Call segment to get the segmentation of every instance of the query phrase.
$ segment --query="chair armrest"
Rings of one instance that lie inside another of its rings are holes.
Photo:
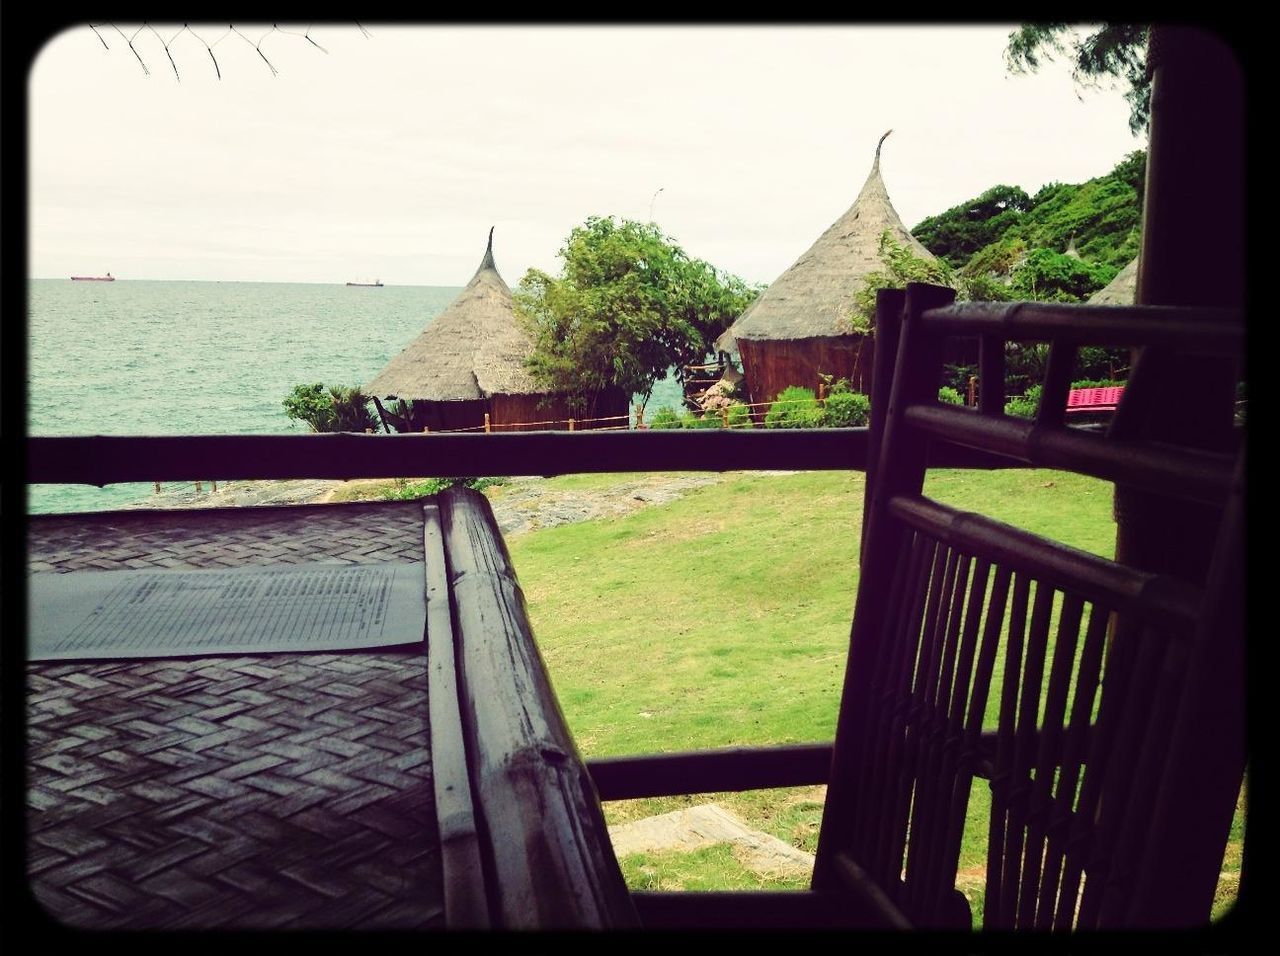
[[[457,686],[462,731],[492,920],[499,928],[528,929],[634,926],[638,920],[612,849],[596,791],[567,730],[529,624],[524,598],[486,497],[468,489],[455,487],[436,497],[447,568],[451,626],[446,634],[428,632],[428,642],[450,638],[456,654]]]

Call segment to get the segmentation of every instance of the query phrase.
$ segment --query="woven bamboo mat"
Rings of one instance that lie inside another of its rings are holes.
[[[30,663],[27,668],[27,842],[29,886],[41,907],[60,923],[82,928],[417,928],[443,925],[442,882],[431,775],[425,658],[420,645],[409,652],[289,654],[181,659]],[[422,506],[408,502],[31,517],[27,534],[31,570],[234,567],[327,560],[354,563],[422,559]]]

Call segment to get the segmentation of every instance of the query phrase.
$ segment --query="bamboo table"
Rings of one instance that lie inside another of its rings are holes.
[[[626,925],[635,921],[592,787],[561,718],[528,626],[522,595],[484,497],[460,489],[424,501],[185,511],[132,511],[30,518],[27,567],[34,572],[159,568],[218,569],[328,562],[363,566],[415,560],[424,566],[425,642],[375,650],[32,662],[27,663],[27,875],[32,896],[46,915],[64,926],[98,929],[330,929],[531,928]]]

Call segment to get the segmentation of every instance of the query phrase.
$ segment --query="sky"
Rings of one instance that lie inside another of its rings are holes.
[[[908,228],[1001,182],[1034,192],[1047,182],[1079,182],[1104,173],[1145,142],[1130,135],[1122,93],[1079,89],[1061,62],[1028,76],[1009,75],[1002,54],[1012,26],[468,26],[330,22],[316,25],[183,25],[73,27],[50,39],[29,71],[30,274],[38,279],[110,272],[119,278],[336,283],[377,278],[396,285],[464,285],[476,270],[491,225],[498,268],[513,287],[528,268],[558,271],[557,253],[571,229],[593,214],[653,221],[692,255],[754,283],[770,283],[852,204],[870,169],[877,140],[888,129],[880,166],[891,200]]]

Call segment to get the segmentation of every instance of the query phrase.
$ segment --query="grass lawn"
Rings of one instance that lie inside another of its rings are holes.
[[[692,490],[681,500],[621,517],[561,526],[514,537],[509,543],[538,639],[562,708],[583,757],[832,739],[856,588],[864,477],[861,473],[825,472],[777,476],[735,473],[719,484]],[[1111,557],[1115,536],[1110,485],[1075,475],[1039,470],[967,472],[941,470],[930,474],[925,493],[959,507],[974,507],[1012,524],[1056,537],[1084,550]],[[825,788],[785,790],[606,803],[606,814],[612,824],[712,800],[758,829],[813,852]],[[621,860],[629,884],[638,888],[786,888],[805,885],[793,877],[771,880],[746,872],[727,845],[683,854],[646,854]],[[989,789],[979,780],[974,788],[974,820],[961,855],[962,887],[980,912]],[[621,475],[586,475],[552,479],[559,486],[596,490],[620,481]],[[1238,845],[1223,867],[1239,873]]]

